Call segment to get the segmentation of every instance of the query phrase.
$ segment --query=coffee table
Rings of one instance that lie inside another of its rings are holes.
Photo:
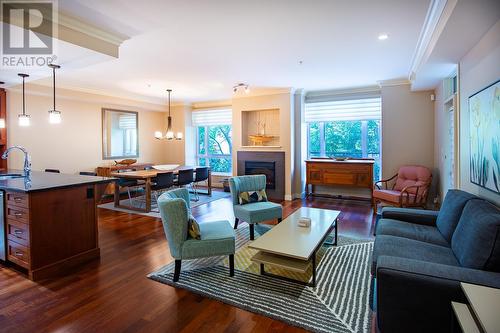
[[[334,242],[325,244],[332,245],[337,245],[338,223],[338,218],[340,211],[306,207],[302,207],[293,213],[277,225],[249,245],[249,248],[258,250],[251,260],[260,264],[260,271],[261,275],[265,275],[312,286],[316,286],[316,252],[325,242],[328,235],[334,230]],[[311,282],[305,282],[265,272],[265,265],[272,265],[293,271],[304,273],[312,264],[312,278]],[[311,218],[311,226],[308,228],[299,227],[298,222],[301,217],[307,217]]]

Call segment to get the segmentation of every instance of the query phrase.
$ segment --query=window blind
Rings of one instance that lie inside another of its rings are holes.
[[[136,115],[134,114],[123,114],[119,115],[119,123],[118,125],[120,129],[136,129]]]
[[[192,125],[195,127],[200,126],[223,125],[232,125],[232,109],[209,109],[207,110],[196,110],[192,112]]]
[[[316,102],[306,102],[305,107],[305,122],[311,122],[342,121],[351,120],[377,120],[381,119],[381,97],[370,97],[368,98],[361,98],[341,100],[335,100]]]

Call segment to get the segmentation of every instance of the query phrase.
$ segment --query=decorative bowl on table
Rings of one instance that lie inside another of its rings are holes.
[[[335,157],[333,158],[337,161],[345,161],[349,159],[348,157]]]
[[[127,165],[125,166],[131,165],[137,162],[137,160],[135,159],[123,159],[125,160],[117,161],[115,159],[115,165]]]

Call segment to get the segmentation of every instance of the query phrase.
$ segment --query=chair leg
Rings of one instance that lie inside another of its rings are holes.
[[[175,268],[174,273],[173,282],[177,282],[179,279],[181,268],[181,260],[175,260]]]
[[[250,240],[254,240],[254,224],[250,224]]]
[[[229,262],[230,276],[233,277],[234,275],[234,254],[230,254],[232,255],[229,255]]]
[[[129,200],[130,206],[133,206],[131,195],[130,191],[130,187],[127,187],[128,196]]]
[[[278,224],[282,221],[282,218],[278,218],[278,220],[277,218]]]
[[[235,218],[234,229],[237,229],[239,221],[239,219],[237,218]]]

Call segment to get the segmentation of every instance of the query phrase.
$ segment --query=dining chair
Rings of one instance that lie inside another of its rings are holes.
[[[143,186],[142,182],[141,185],[137,180],[118,177],[117,186],[122,187],[127,189],[128,196],[130,205],[133,206],[132,199],[130,191],[131,188],[138,190],[136,189]],[[120,170],[116,170],[117,173],[122,173],[126,172],[135,171],[134,169],[122,169]]]
[[[43,171],[47,172],[52,173],[60,173],[60,170],[56,169],[46,169]]]
[[[209,168],[207,167],[199,167],[195,169],[194,179],[193,186],[195,197],[195,201],[199,201],[198,188],[197,184],[201,182],[208,181],[209,175]]]
[[[234,274],[235,233],[228,220],[199,223],[200,239],[191,238],[188,233],[189,221],[192,217],[190,207],[188,189],[182,188],[168,191],[162,194],[158,199],[158,205],[171,256],[175,259],[175,266],[173,280],[175,282],[179,281],[182,260],[195,259],[208,257],[229,255],[229,273],[232,278]]]
[[[178,171],[178,176],[176,180],[174,180],[174,185],[175,185],[179,187],[190,186],[192,189],[192,186],[194,178],[194,170],[192,169],[182,169]]]
[[[173,172],[159,172],[156,177],[152,178],[151,192],[152,191],[153,192],[156,202],[158,202],[158,192],[171,188],[174,184],[174,177]]]

